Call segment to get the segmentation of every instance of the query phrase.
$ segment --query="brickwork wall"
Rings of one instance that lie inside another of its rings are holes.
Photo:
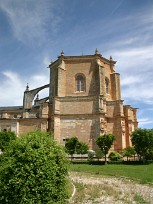
[[[18,130],[19,124],[17,120],[0,120],[0,131],[4,131],[4,130],[8,131],[12,131],[16,133],[17,134],[18,134]]]
[[[61,118],[60,126],[61,132],[61,138],[60,142],[63,143],[64,143],[63,139],[66,138],[70,138],[74,136],[78,137],[78,139],[82,141],[87,143],[90,147],[90,148],[94,148],[92,147],[95,146],[95,142],[96,136],[98,136],[97,128],[96,127],[99,122],[97,119],[97,118],[89,116],[80,116],[70,117],[72,116],[66,117],[66,116]]]
[[[45,103],[41,105],[40,116],[40,117],[44,118],[48,118],[48,113],[49,115],[48,111],[49,113],[48,103]]]
[[[66,90],[66,76],[65,63],[63,62],[64,65],[63,70],[60,66],[58,69],[58,96],[60,96],[61,97],[67,95],[65,94]]]
[[[80,95],[84,96],[91,95],[95,95],[95,94],[98,90],[97,84],[98,76],[96,73],[98,70],[98,66],[95,66],[95,64],[96,62],[92,60],[83,60],[85,61],[80,60],[76,61],[74,60],[66,62],[66,85],[65,83],[66,89],[66,96],[80,96]],[[75,76],[79,73],[80,73],[84,75],[85,77],[86,86],[85,87],[85,92],[81,92],[81,93],[76,92]]]
[[[20,135],[27,132],[35,131],[39,130],[43,131],[47,131],[48,125],[47,119],[22,119],[20,120],[19,121],[19,135]]]
[[[110,80],[111,78],[111,99],[114,100],[121,100],[120,85],[120,75],[118,73],[114,73],[109,76],[111,76]]]
[[[14,120],[8,119],[4,120],[4,119],[2,120],[1,118],[0,122],[0,126],[3,128],[1,129],[0,127],[0,132],[1,131],[6,127],[10,127],[11,128],[7,130],[9,131],[10,130],[15,132],[18,135],[20,135],[27,132],[39,130],[43,131],[47,131],[48,126],[48,122],[47,119],[40,119],[29,118],[25,119],[12,119]]]
[[[60,143],[61,141],[61,121],[59,116],[55,116],[54,119],[54,139]]]
[[[63,114],[91,114],[96,112],[96,106],[94,104],[96,103],[92,100],[90,101],[86,100],[82,100],[82,101],[78,98],[79,99],[75,99],[71,101],[64,101],[60,103],[60,113]]]

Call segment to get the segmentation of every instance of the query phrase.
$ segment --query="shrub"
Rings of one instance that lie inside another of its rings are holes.
[[[88,159],[89,163],[93,161],[94,159],[95,153],[96,152],[92,150],[88,150]]]
[[[88,145],[86,143],[79,141],[78,142],[76,148],[76,153],[79,154],[87,154],[89,149]]]
[[[0,132],[0,148],[2,151],[6,151],[5,150],[9,145],[9,144],[11,141],[16,139],[16,136],[14,132],[10,132],[2,131],[4,132]]]
[[[104,157],[104,154],[100,149],[96,149],[95,152],[97,159],[99,160]]]
[[[114,151],[115,152],[111,152],[108,157],[111,161],[117,161],[121,159],[121,156],[118,152]]]
[[[73,138],[68,138],[65,144],[65,150],[70,156],[71,154],[71,161],[72,159],[73,154],[85,154],[87,153],[89,148],[87,144],[83,142],[79,141],[77,137],[71,137]]]
[[[128,160],[128,158],[134,156],[136,153],[134,147],[131,147],[129,146],[123,149],[123,156],[126,156],[127,158],[127,162]]]
[[[65,186],[67,179],[66,180],[67,172],[67,161],[65,153],[61,147],[54,141],[48,133],[34,132],[22,136],[11,142],[8,149],[2,156],[2,166],[3,166],[0,170],[0,203],[3,204],[9,203],[7,204],[36,204],[34,203],[41,204],[64,203],[64,199],[67,198],[67,194]]]

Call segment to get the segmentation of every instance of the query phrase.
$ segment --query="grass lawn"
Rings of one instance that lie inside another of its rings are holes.
[[[143,165],[132,165],[116,164],[98,165],[80,164],[70,164],[69,171],[83,172],[100,175],[114,176],[117,177],[127,177],[133,180],[139,181],[141,183],[148,183],[153,184],[153,164]]]

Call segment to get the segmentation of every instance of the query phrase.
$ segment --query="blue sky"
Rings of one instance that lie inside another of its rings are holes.
[[[47,68],[50,62],[55,60],[62,50],[64,50],[65,55],[83,55],[94,54],[97,47],[99,51],[105,58],[113,57],[117,62],[116,67],[116,71],[120,73],[121,77],[122,99],[124,99],[124,104],[129,104],[139,109],[137,114],[139,122],[139,127],[148,128],[153,128],[153,0],[21,0],[0,0],[0,106],[7,106],[22,105],[23,93],[28,82],[31,89],[49,83],[49,69]],[[40,96],[47,96],[47,92],[42,92]]]

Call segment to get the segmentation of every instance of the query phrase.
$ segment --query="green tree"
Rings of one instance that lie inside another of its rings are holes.
[[[72,157],[75,152],[76,154],[76,147],[78,142],[78,138],[76,137],[71,137],[73,138],[68,138],[65,144],[65,148],[67,153],[70,155],[71,155],[71,159],[72,161]]]
[[[147,153],[145,157],[146,157],[146,160],[153,160],[153,147],[151,151],[150,149]]]
[[[16,139],[16,136],[14,132],[10,132],[5,131],[1,132],[0,133],[0,148],[2,151],[6,151],[5,150],[9,145],[11,141]]]
[[[107,160],[106,156],[108,153],[108,152],[112,145],[115,140],[115,136],[111,134],[103,134],[105,135],[101,135],[97,138],[96,143],[102,152],[105,156],[105,164],[107,164]]]
[[[133,146],[136,152],[139,155],[140,161],[142,156],[143,159],[144,164],[145,163],[146,157],[147,154],[153,150],[153,130],[147,129],[142,129],[140,128],[136,130],[132,133],[131,139]]]
[[[93,159],[94,161],[95,151],[93,150],[88,150],[88,162],[91,163],[92,163]]]
[[[134,147],[131,147],[129,146],[123,149],[123,156],[126,157],[127,157],[127,162],[128,160],[128,158],[134,156],[136,153]]]
[[[77,137],[73,137],[68,139],[67,140],[65,144],[65,148],[67,153],[71,155],[71,161],[72,159],[73,154],[86,154],[89,148],[87,144],[83,142],[79,141]]]
[[[9,146],[2,156],[2,168],[0,168],[0,203],[3,204],[36,204],[47,204],[64,203],[65,198],[67,198],[66,181],[67,183],[67,160],[66,155],[62,148],[54,141],[49,133],[33,132],[22,136],[11,142]]]
[[[122,156],[116,151],[112,151],[114,152],[110,152],[109,156],[108,156],[111,161],[116,161],[120,160]]]
[[[105,156],[104,155],[104,154],[98,147],[95,151],[96,156],[98,160],[98,161]]]
[[[79,154],[87,154],[89,149],[88,145],[86,143],[79,141],[78,142],[76,146],[76,153]]]

